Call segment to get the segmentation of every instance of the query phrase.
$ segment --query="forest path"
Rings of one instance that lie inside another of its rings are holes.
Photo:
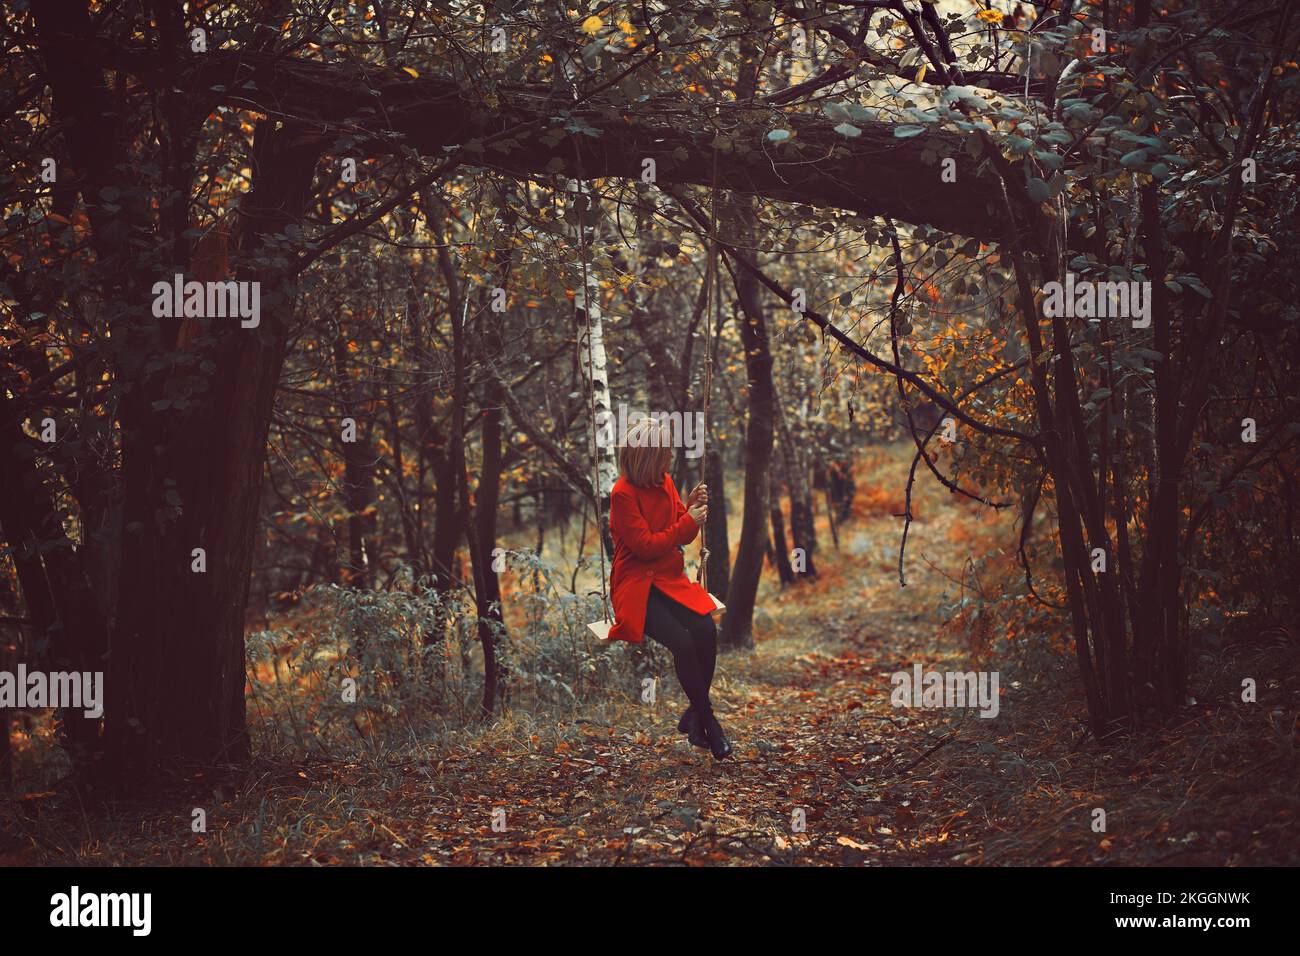
[[[721,655],[714,687],[715,708],[735,747],[734,758],[718,762],[675,731],[684,702],[666,653],[656,651],[657,701],[648,705],[613,687],[562,720],[517,708],[445,747],[412,751],[383,766],[325,764],[268,782],[280,822],[265,862],[541,865],[1136,865],[1295,862],[1294,822],[1300,801],[1283,776],[1261,789],[1260,774],[1293,760],[1291,744],[1274,733],[1265,710],[1220,706],[1189,710],[1176,724],[1110,748],[1089,743],[1071,657],[1036,630],[994,656],[1001,675],[999,720],[984,720],[972,709],[893,708],[890,675],[908,670],[967,671],[975,669],[963,628],[945,627],[955,599],[975,582],[996,594],[1000,574],[1015,577],[1013,517],[953,496],[922,472],[913,494],[906,588],[899,587],[897,558],[909,454],[897,446],[868,450],[859,465],[853,518],[841,526],[836,549],[821,508],[817,579],[782,589],[765,573],[755,620],[756,649]],[[1255,671],[1288,674],[1284,649],[1260,649]],[[1099,806],[1111,816],[1106,833],[1092,827]],[[1033,667],[1017,659],[1037,652]]]
[[[906,461],[882,454],[853,519],[840,528],[840,546],[834,549],[824,518],[819,529],[818,579],[783,589],[766,583],[756,618],[757,650],[722,654],[714,687],[715,708],[736,749],[733,758],[718,763],[675,731],[683,700],[666,654],[660,654],[656,703],[621,707],[556,728],[518,728],[513,740],[483,738],[446,754],[430,768],[420,787],[374,809],[394,841],[382,857],[395,862],[659,864],[840,864],[960,862],[978,856],[948,826],[956,816],[928,799],[935,782],[924,779],[928,754],[952,739],[950,711],[943,720],[890,706],[890,674],[920,662],[926,667],[967,666],[955,647],[942,649],[935,606],[969,550],[954,544],[953,525],[982,519],[939,489],[917,488],[908,556],[908,588],[897,586],[897,551]]]

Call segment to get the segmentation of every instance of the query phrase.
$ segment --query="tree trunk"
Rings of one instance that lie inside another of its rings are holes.
[[[852,504],[856,489],[855,482],[853,478],[851,464],[847,462],[833,461],[828,465],[829,482],[828,486],[831,503],[835,509],[835,521],[840,524],[848,520],[852,512]]]
[[[780,457],[783,469],[784,482],[790,501],[790,525],[793,548],[802,552],[803,569],[797,573],[809,578],[815,578],[817,574],[814,557],[817,547],[814,519],[813,496],[806,456],[801,452],[802,434],[797,442],[790,430],[784,413],[778,402],[776,406],[777,422],[780,432]],[[800,395],[801,403],[807,399]]]
[[[740,337],[746,365],[748,406],[744,450],[744,483],[743,512],[739,544],[719,636],[721,647],[753,647],[752,620],[767,542],[768,498],[768,474],[771,462],[774,418],[776,405],[771,356],[758,279],[751,271],[741,270],[732,273],[740,310]],[[760,228],[753,196],[730,196],[719,211],[731,220],[744,249],[754,248]],[[756,92],[760,59],[757,44],[751,37],[742,40],[734,94],[739,102],[751,99]],[[748,16],[753,26],[767,25],[767,16],[761,25],[752,12]]]
[[[618,476],[615,442],[601,447],[595,440],[601,418],[612,414],[612,402],[608,379],[607,356],[604,343],[599,281],[593,269],[587,268],[575,284],[580,294],[575,298],[580,371],[586,395],[597,418],[589,423],[594,438],[587,449],[595,454],[595,473],[588,478],[593,482],[599,541],[607,555],[613,556],[613,544],[609,529],[610,492]],[[580,248],[580,256],[590,256],[590,239],[587,234],[593,227],[596,217],[594,206],[596,194],[580,181],[570,184],[570,199],[579,209],[574,230],[573,243]]]
[[[730,587],[731,569],[728,515],[721,452],[709,447],[705,452],[703,480],[711,491],[708,515],[705,524],[706,539],[710,544],[705,567],[705,576],[710,592],[725,599]]]
[[[208,356],[214,365],[201,400],[188,412],[154,405],[166,393],[164,380],[127,369],[124,378],[136,383],[121,402],[123,479],[125,489],[122,576],[116,624],[112,634],[105,714],[105,739],[112,778],[121,785],[146,779],[164,765],[238,762],[247,758],[243,628],[253,542],[272,405],[287,342],[292,311],[292,289],[282,273],[265,268],[240,273],[239,278],[261,282],[261,324],[255,331],[220,319],[208,331],[217,339]],[[252,189],[244,201],[244,254],[260,252],[265,235],[280,232],[301,214],[317,155],[315,148],[294,145],[294,131],[264,120],[255,133]],[[194,548],[206,550],[206,572],[192,571]],[[141,275],[133,285],[143,293],[149,278]],[[159,509],[163,501],[173,505],[170,514]],[[137,309],[151,301],[140,294]]]
[[[340,435],[342,428],[342,419],[351,419],[356,431],[353,442],[336,439],[344,460],[343,497],[347,512],[348,564],[344,572],[344,583],[349,587],[368,588],[372,585],[371,566],[374,549],[373,537],[375,525],[374,504],[374,475],[376,456],[370,444],[368,429],[363,431],[361,422],[356,420],[356,409],[347,361],[347,336],[341,332],[333,344],[333,355],[342,414],[335,426],[335,434]]]
[[[79,547],[66,537],[53,494],[37,467],[37,452],[18,424],[0,430],[0,484],[5,490],[0,496],[0,529],[9,545],[33,631],[46,645],[44,653],[24,655],[32,662],[46,664],[52,668],[94,672],[105,670],[105,655],[108,644],[107,623],[85,570],[86,545]],[[78,765],[94,756],[99,746],[100,719],[85,717],[82,710],[64,711],[64,736]],[[0,420],[11,420],[10,404],[0,393]]]
[[[501,388],[495,379],[489,378],[484,387],[484,414],[482,424],[482,464],[475,497],[475,524],[472,532],[478,539],[475,566],[475,583],[479,638],[483,649],[485,675],[482,708],[485,713],[493,712],[498,692],[497,643],[504,634],[504,621],[501,605],[500,575],[495,569],[496,527],[503,458],[503,438]]]
[[[778,573],[781,584],[786,587],[794,582],[795,575],[790,562],[788,542],[786,538],[784,517],[779,501],[779,495],[771,494],[769,508],[771,527],[771,560]]]
[[[720,645],[733,648],[753,646],[752,622],[767,538],[766,524],[768,519],[767,476],[771,464],[775,403],[771,356],[758,282],[751,272],[740,271],[735,274],[735,286],[743,316],[740,326],[741,345],[744,351],[747,376],[748,408],[744,449],[744,509],[738,550],[725,602],[727,606],[720,634]],[[734,205],[744,248],[750,248],[756,231],[756,219],[752,198],[736,199]]]

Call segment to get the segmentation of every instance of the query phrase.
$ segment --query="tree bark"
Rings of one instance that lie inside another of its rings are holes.
[[[739,544],[725,603],[726,607],[719,640],[724,647],[753,647],[752,620],[767,540],[766,522],[768,518],[767,475],[771,465],[775,403],[771,356],[765,319],[757,279],[751,273],[740,271],[733,276],[741,310],[740,336],[745,358],[748,404],[744,449],[744,503]],[[738,227],[745,247],[751,247],[755,230],[755,213],[752,199],[744,198],[733,201]]]
[[[784,515],[779,503],[779,495],[770,492],[769,508],[771,527],[771,560],[778,573],[779,580],[784,587],[794,583],[795,575],[789,558],[789,547],[785,531]]]
[[[287,343],[293,304],[292,290],[282,272],[266,267],[239,272],[240,280],[261,282],[261,326],[251,331],[227,323],[209,329],[216,341],[208,357],[213,363],[204,397],[189,413],[156,407],[166,382],[128,369],[124,377],[138,384],[121,401],[123,476],[125,490],[122,577],[116,624],[112,634],[105,714],[105,739],[111,775],[118,784],[146,779],[164,765],[239,762],[249,755],[245,723],[244,612],[272,404]],[[317,154],[314,147],[295,142],[293,128],[277,130],[266,120],[255,133],[252,189],[244,201],[244,253],[260,252],[265,235],[280,232],[302,213]],[[192,570],[192,549],[205,549],[207,570],[201,574]],[[158,510],[161,501],[173,504],[171,514]],[[134,286],[143,292],[147,277],[140,276]]]
[[[501,389],[496,379],[489,378],[484,385],[484,410],[482,424],[482,464],[475,497],[475,524],[472,531],[478,538],[475,580],[479,636],[484,656],[485,680],[482,707],[485,713],[493,712],[498,693],[497,646],[505,628],[501,605],[500,577],[494,568],[497,518],[503,460],[503,435]]]
[[[705,534],[710,545],[705,566],[705,575],[709,591],[725,600],[730,588],[731,572],[729,525],[725,489],[725,476],[720,452],[710,447],[705,453],[703,481],[713,492],[710,497],[709,510],[705,525]]]
[[[343,498],[347,513],[348,551],[349,558],[343,581],[350,587],[367,588],[372,584],[371,568],[374,552],[374,476],[376,456],[370,443],[368,431],[357,418],[357,404],[354,398],[347,362],[347,337],[340,332],[333,345],[333,356],[342,413],[336,426],[337,444],[344,460]],[[341,436],[342,419],[351,419],[356,430],[354,441],[344,441]]]

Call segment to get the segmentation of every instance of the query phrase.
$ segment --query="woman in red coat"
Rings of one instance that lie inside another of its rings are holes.
[[[677,727],[696,745],[709,748],[717,760],[727,757],[732,749],[712,710],[709,692],[716,663],[717,635],[711,613],[716,607],[707,591],[684,574],[684,546],[695,539],[708,514],[708,491],[702,483],[693,490],[684,505],[667,471],[672,461],[671,434],[666,426],[645,418],[630,427],[618,454],[620,475],[611,492],[610,529],[615,548],[611,576],[611,592],[615,621],[609,638],[640,643],[646,633],[673,654],[676,673],[690,704]]]

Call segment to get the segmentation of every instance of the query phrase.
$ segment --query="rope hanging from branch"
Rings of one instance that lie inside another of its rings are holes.
[[[591,444],[593,487],[601,566],[601,595],[603,620],[589,624],[588,628],[601,640],[608,639],[613,616],[609,604],[603,530],[600,513],[600,467],[596,420],[594,329],[590,312],[589,258],[585,231],[591,204],[580,185],[577,193],[583,198],[576,215],[581,265],[583,324],[587,338],[588,404],[593,427]],[[714,361],[713,328],[721,319],[721,285],[717,231],[717,147],[713,151],[713,168],[710,198],[710,223],[707,237],[708,251],[704,293],[705,341],[704,393],[702,404],[704,423],[701,444],[703,471],[707,471],[707,453],[711,414],[712,377]],[[707,590],[707,565],[709,554],[706,529],[701,524],[699,557],[695,581]],[[725,609],[724,605],[711,595],[717,611]],[[579,183],[583,182],[579,168]],[[715,139],[716,143],[716,114],[715,110]],[[713,315],[710,321],[710,303]]]
[[[704,312],[704,359],[703,433],[701,445],[702,477],[708,472],[708,439],[711,418],[710,409],[712,390],[712,375],[714,362],[712,334],[714,324],[721,318],[721,286],[718,265],[717,218],[717,150],[715,145],[713,153],[713,177],[710,200],[709,252],[706,273],[706,300]],[[709,555],[706,524],[700,527],[700,551],[695,581],[707,590],[707,572],[706,567]],[[713,317],[709,316],[712,305]]]

